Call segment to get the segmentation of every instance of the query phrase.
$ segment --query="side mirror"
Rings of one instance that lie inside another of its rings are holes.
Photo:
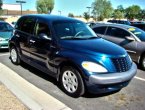
[[[130,41],[135,41],[135,39],[134,38],[130,36],[126,36],[125,38]]]
[[[52,39],[44,33],[40,33],[42,34],[39,34],[39,38],[47,40],[50,40],[51,42]]]

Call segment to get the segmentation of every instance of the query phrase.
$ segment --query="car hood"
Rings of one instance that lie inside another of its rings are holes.
[[[11,31],[9,32],[0,32],[0,37],[5,39],[9,39],[11,36],[12,32]]]
[[[105,40],[101,38],[97,38],[99,39],[83,40],[60,40],[60,44],[61,48],[65,49],[74,50],[72,51],[77,51],[77,53],[81,53],[79,54],[83,53],[95,55],[99,56],[103,57],[101,56],[110,57],[119,57],[126,56],[127,54],[127,52],[121,47],[115,44]]]

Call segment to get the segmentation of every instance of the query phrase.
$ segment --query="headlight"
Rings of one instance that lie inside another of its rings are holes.
[[[82,63],[82,67],[88,71],[91,72],[108,72],[107,69],[100,65],[92,62],[85,61],[83,62]]]
[[[5,39],[0,37],[0,41],[5,41]]]

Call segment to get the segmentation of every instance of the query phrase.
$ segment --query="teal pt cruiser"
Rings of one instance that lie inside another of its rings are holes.
[[[0,49],[7,49],[8,47],[8,42],[11,36],[12,36],[13,28],[11,25],[6,22],[2,21],[0,21]]]

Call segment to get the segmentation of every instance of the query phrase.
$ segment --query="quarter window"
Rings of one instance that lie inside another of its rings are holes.
[[[122,29],[114,27],[108,27],[108,29],[106,33],[106,35],[114,37],[123,38],[127,37],[125,36],[130,36],[130,33]]]
[[[26,18],[25,20],[24,18],[23,24],[22,22],[20,30],[27,33],[32,34],[33,34],[36,21],[34,18]]]

